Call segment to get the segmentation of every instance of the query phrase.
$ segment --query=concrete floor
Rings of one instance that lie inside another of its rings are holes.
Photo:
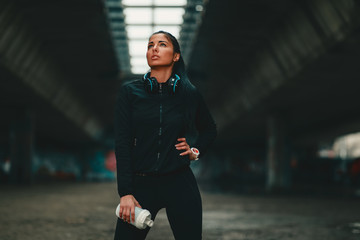
[[[202,191],[204,212],[203,229],[203,238],[211,240],[219,239],[234,240],[279,240],[283,239],[308,240],[360,240],[360,199],[352,198],[317,196],[259,196],[211,193]],[[113,239],[116,220],[114,213],[118,200],[115,183],[72,183],[52,184],[38,184],[26,187],[4,185],[0,187],[0,240],[7,240],[59,240],[103,240]],[[159,240],[174,239],[171,232],[164,209],[157,216],[154,227],[150,232],[147,239]]]

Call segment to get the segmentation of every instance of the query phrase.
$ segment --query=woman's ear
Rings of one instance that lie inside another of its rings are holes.
[[[180,54],[179,53],[175,53],[174,56],[173,61],[176,62],[179,60],[180,56]]]

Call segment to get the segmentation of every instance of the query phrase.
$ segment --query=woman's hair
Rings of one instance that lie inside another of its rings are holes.
[[[171,33],[164,31],[160,30],[152,34],[150,37],[157,34],[164,34],[168,40],[172,42],[174,52],[180,54],[180,57],[178,61],[174,63],[173,69],[172,71],[172,75],[176,74],[180,76],[181,82],[183,86],[186,93],[187,91],[195,88],[194,86],[189,79],[186,72],[185,62],[184,61],[181,53],[180,46],[177,40]]]

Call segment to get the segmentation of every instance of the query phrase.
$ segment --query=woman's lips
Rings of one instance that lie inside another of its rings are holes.
[[[155,60],[159,58],[159,56],[155,55],[150,58],[153,60]]]

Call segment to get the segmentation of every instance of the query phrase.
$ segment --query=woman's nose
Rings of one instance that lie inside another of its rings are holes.
[[[154,45],[153,50],[156,52],[158,52],[158,45],[156,45],[158,44]]]

